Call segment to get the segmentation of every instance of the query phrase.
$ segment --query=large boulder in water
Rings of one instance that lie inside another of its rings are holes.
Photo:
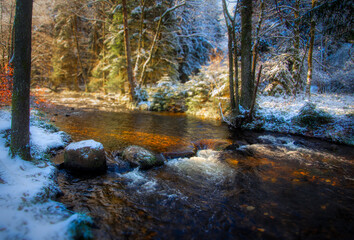
[[[93,140],[87,140],[83,141],[72,143],[67,146],[64,151],[64,167],[77,173],[87,172],[98,173],[104,172],[106,169],[106,158],[104,148],[102,144]]]
[[[154,167],[163,165],[164,163],[163,159],[156,157],[153,153],[146,149],[142,147],[133,145],[128,147],[122,152],[122,156],[124,160],[128,161],[132,167],[140,167],[140,169],[145,170]]]

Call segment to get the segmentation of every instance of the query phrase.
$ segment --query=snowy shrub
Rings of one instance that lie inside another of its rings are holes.
[[[144,89],[137,87],[135,89],[135,94],[136,100],[138,103],[143,102],[149,101],[148,100],[149,97],[147,91]]]
[[[151,103],[152,102],[150,109],[153,111],[162,111],[181,112],[185,112],[185,103],[184,105],[185,92],[182,85],[169,80],[165,77],[159,81],[157,85],[153,90],[155,92],[152,95]]]
[[[316,105],[312,103],[306,103],[300,110],[298,115],[294,117],[293,117],[292,121],[298,125],[304,127],[306,127],[310,129],[314,129],[319,127],[324,124],[327,124],[333,121],[333,117],[328,113],[322,110],[318,109],[316,109]]]
[[[290,67],[290,60],[291,56],[287,54],[281,54],[267,61],[263,65],[263,80],[260,87],[263,94],[273,96],[279,94],[288,94],[290,95],[295,87],[295,81],[293,78],[292,73]]]

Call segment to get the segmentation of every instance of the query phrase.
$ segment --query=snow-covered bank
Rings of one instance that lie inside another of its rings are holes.
[[[60,203],[51,200],[58,192],[58,187],[55,181],[55,167],[47,160],[40,160],[48,150],[64,146],[65,142],[63,133],[50,131],[38,126],[31,125],[31,149],[35,158],[33,162],[24,161],[18,157],[12,158],[9,155],[9,151],[4,134],[5,130],[10,129],[11,121],[10,113],[5,111],[0,111],[0,152],[0,239],[70,239],[72,234],[73,229],[82,216],[78,214],[74,214],[69,211]]]
[[[354,145],[354,140],[353,131],[354,123],[353,119],[354,115],[354,95],[322,94],[313,94],[311,97],[311,103],[315,104],[317,109],[327,112],[334,120],[330,123],[321,125],[319,128],[311,129],[297,125],[293,120],[299,113],[301,109],[308,102],[304,96],[297,96],[297,98],[286,96],[280,97],[264,96],[260,96],[257,98],[258,106],[256,115],[258,119],[253,123],[246,125],[246,128],[253,129],[261,128],[265,130],[303,135],[308,136],[328,139],[336,142]]]

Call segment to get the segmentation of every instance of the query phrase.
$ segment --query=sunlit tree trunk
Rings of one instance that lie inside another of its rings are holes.
[[[15,33],[14,80],[13,85],[12,108],[11,140],[10,148],[13,155],[17,155],[26,160],[31,160],[29,140],[30,140],[29,126],[30,112],[30,85],[31,63],[31,34],[32,16],[33,0],[16,0],[16,10],[14,28],[15,26]]]
[[[233,54],[233,44],[232,31],[235,31],[230,27],[232,26],[228,26],[228,46],[229,64],[229,82],[230,100],[230,104],[232,111],[235,111],[236,106],[234,88],[234,64],[233,66],[234,61]]]
[[[2,0],[0,2],[0,34],[3,34],[3,6]],[[4,69],[3,68],[5,64],[5,47],[2,47],[2,57],[0,65],[0,69]],[[0,38],[1,42],[3,40],[2,37]]]
[[[82,77],[84,80],[85,87],[85,91],[87,91],[87,86],[86,82],[87,78],[86,73],[85,73],[81,57],[81,53],[80,48],[78,36],[77,25],[77,16],[73,16],[73,24],[72,29],[74,34],[75,45],[77,52],[77,61],[80,68],[81,73]],[[79,82],[78,75],[76,77],[74,89],[77,91],[80,90],[79,86]]]
[[[255,74],[257,62],[258,54],[258,47],[260,35],[261,28],[263,20],[264,10],[264,0],[261,0],[260,10],[260,14],[258,22],[256,29],[255,40],[252,49],[252,75],[253,83],[255,80]]]
[[[233,17],[231,15],[228,10],[227,3],[226,5],[226,0],[222,0],[223,8],[223,12],[225,20],[227,25],[228,35],[228,43],[229,65],[229,82],[230,102],[230,106],[235,115],[239,115],[239,97],[238,90],[239,92],[238,79],[238,62],[237,57],[238,59],[237,48],[237,41],[236,37],[235,28],[236,17],[238,5],[236,6],[235,11]]]
[[[128,26],[128,22],[127,9],[126,0],[122,0],[123,12],[124,35],[125,48],[125,52],[127,65],[127,72],[129,84],[130,85],[129,89],[130,93],[131,101],[135,101],[135,83],[133,77],[132,65],[131,56],[130,42],[129,37]]]
[[[15,33],[13,24],[12,19],[13,21],[13,5],[11,5],[10,13],[9,24],[9,32],[7,46],[8,44],[7,50],[8,48],[8,54],[7,52],[8,58],[8,62],[10,62],[13,56],[14,52],[14,37]]]
[[[137,79],[138,71],[140,62],[142,45],[143,41],[143,36],[144,24],[145,16],[144,18],[145,12],[144,14],[145,8],[145,0],[141,0],[140,5],[141,9],[140,24],[139,35],[137,53],[137,57],[135,63],[135,65],[133,73],[135,79]]]
[[[242,81],[241,88],[241,105],[246,109],[250,109],[252,102],[252,97],[254,89],[254,80],[252,77],[252,0],[241,0],[241,23],[242,27],[241,32],[241,83]]]
[[[312,15],[311,19],[310,34],[310,39],[308,57],[308,70],[307,77],[306,92],[306,96],[310,99],[311,92],[311,88],[313,69],[313,53],[314,45],[315,31],[316,23]],[[312,0],[312,9],[315,8],[316,4],[317,4],[317,0]]]

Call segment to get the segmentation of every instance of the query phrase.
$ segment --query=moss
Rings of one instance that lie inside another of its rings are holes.
[[[82,214],[79,214],[79,215],[76,219],[72,221],[69,227],[69,233],[71,238],[75,240],[86,240],[93,239],[93,235],[91,229],[93,222],[91,218],[86,215]]]
[[[331,123],[333,121],[333,117],[328,113],[322,110],[318,109],[316,109],[316,105],[312,103],[306,103],[300,110],[299,114],[292,119],[292,122],[302,127],[306,127],[309,129],[316,129],[320,127],[325,124]]]

